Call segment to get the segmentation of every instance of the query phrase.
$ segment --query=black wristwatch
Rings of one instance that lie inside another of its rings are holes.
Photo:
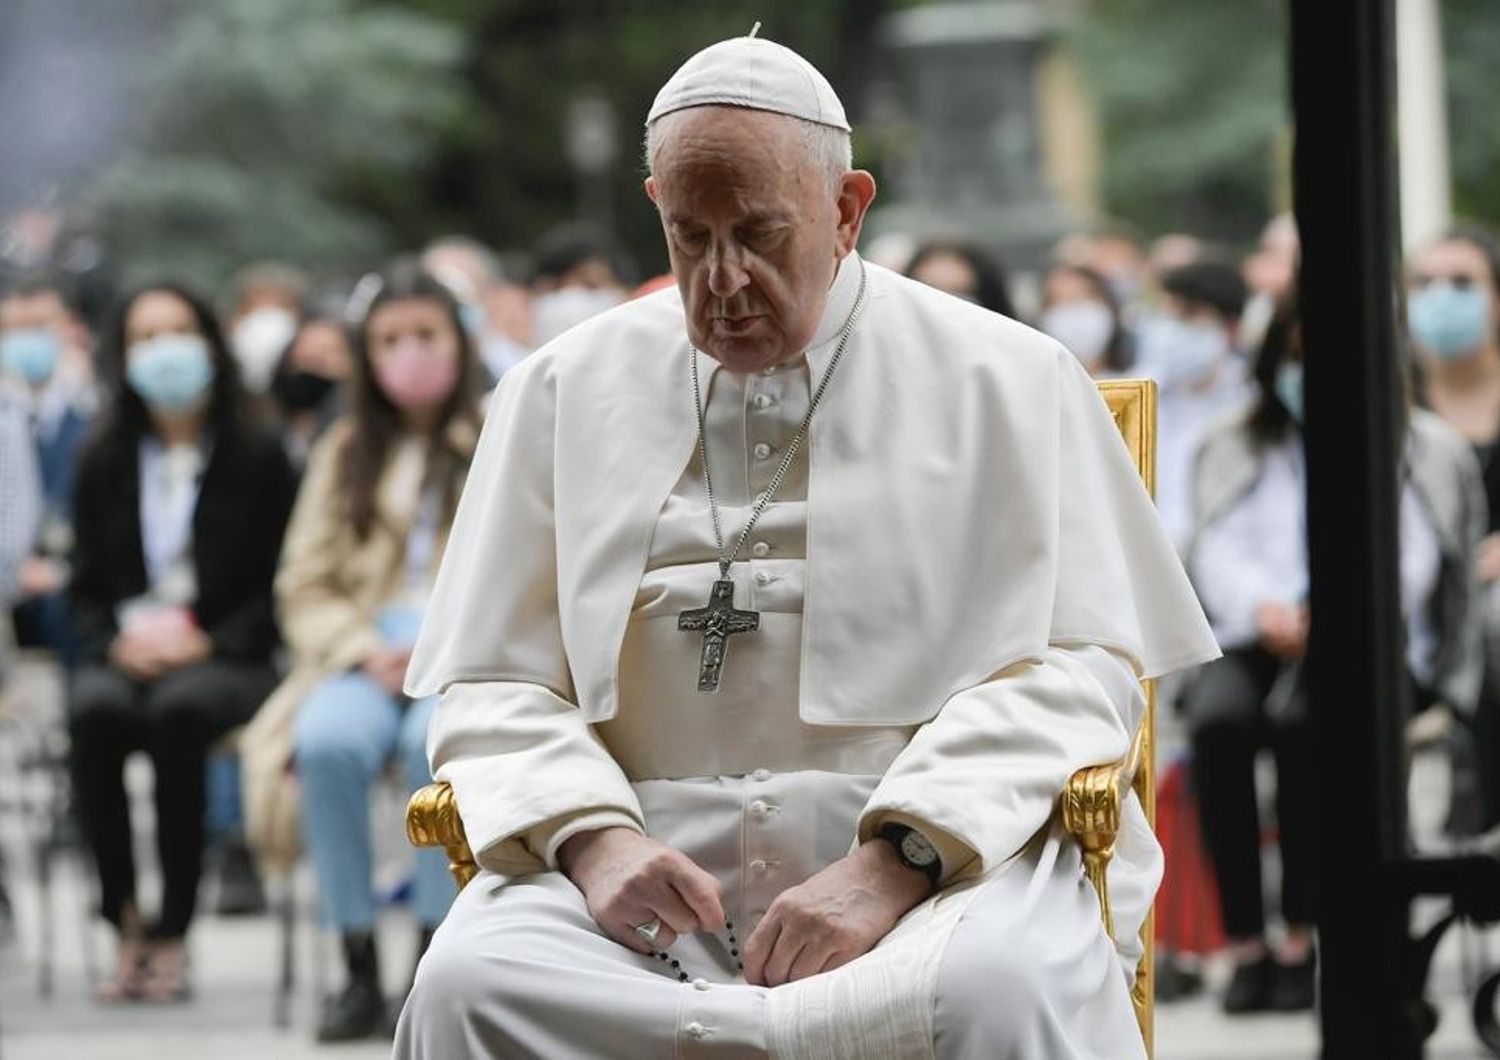
[[[941,859],[935,846],[919,831],[907,825],[892,822],[882,826],[877,834],[879,838],[888,841],[894,848],[900,861],[906,866],[921,872],[928,877],[932,890],[937,890],[942,874]]]

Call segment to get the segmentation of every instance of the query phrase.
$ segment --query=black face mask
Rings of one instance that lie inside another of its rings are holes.
[[[272,384],[272,393],[277,403],[284,411],[293,413],[313,411],[319,408],[336,386],[335,381],[314,373],[299,370],[277,373]]]

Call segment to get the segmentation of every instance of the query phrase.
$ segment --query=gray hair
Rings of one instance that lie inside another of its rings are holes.
[[[852,141],[849,133],[839,128],[809,121],[789,115],[777,115],[795,123],[799,126],[808,161],[825,175],[831,190],[836,189],[844,175],[853,168]],[[648,173],[653,173],[662,138],[662,125],[683,111],[675,111],[664,115],[647,125],[643,147],[645,167]]]

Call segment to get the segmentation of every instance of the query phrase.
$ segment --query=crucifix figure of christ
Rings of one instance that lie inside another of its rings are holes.
[[[739,610],[734,607],[734,582],[728,578],[720,578],[714,583],[707,606],[682,612],[679,616],[678,630],[703,633],[698,689],[702,693],[714,693],[719,688],[728,637],[734,634],[756,631],[759,625],[759,613],[752,610]]]

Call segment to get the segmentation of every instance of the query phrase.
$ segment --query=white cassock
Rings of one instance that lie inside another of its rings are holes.
[[[701,636],[678,631],[678,612],[707,602],[716,553],[696,438],[682,305],[675,289],[632,302],[574,329],[504,376],[493,403],[408,678],[411,693],[444,692],[429,738],[435,775],[452,783],[482,872],[462,893],[424,960],[398,1029],[398,1057],[693,1058],[1139,1057],[1143,1051],[1128,995],[1140,928],[1160,875],[1160,849],[1133,800],[1111,874],[1118,938],[1107,939],[1076,847],[1054,820],[1057,797],[1073,770],[1124,755],[1144,707],[1138,679],[1211,659],[1218,650],[1106,409],[1076,359],[1050,338],[850,256],[841,263],[818,334],[802,360],[760,375],[734,375],[700,353],[711,467],[728,537],[734,540],[800,422],[866,274],[866,303],[799,457],[733,569],[737,605],[761,611],[759,631],[731,637],[719,694],[696,691]],[[556,863],[556,847],[577,831],[609,825],[635,827],[685,852],[724,884],[726,910],[744,941],[776,895],[829,865],[892,819],[918,826],[942,851],[946,887],[911,911],[871,953],[836,970],[772,989],[747,985],[719,940],[694,935],[671,950],[690,979],[605,937]]]

